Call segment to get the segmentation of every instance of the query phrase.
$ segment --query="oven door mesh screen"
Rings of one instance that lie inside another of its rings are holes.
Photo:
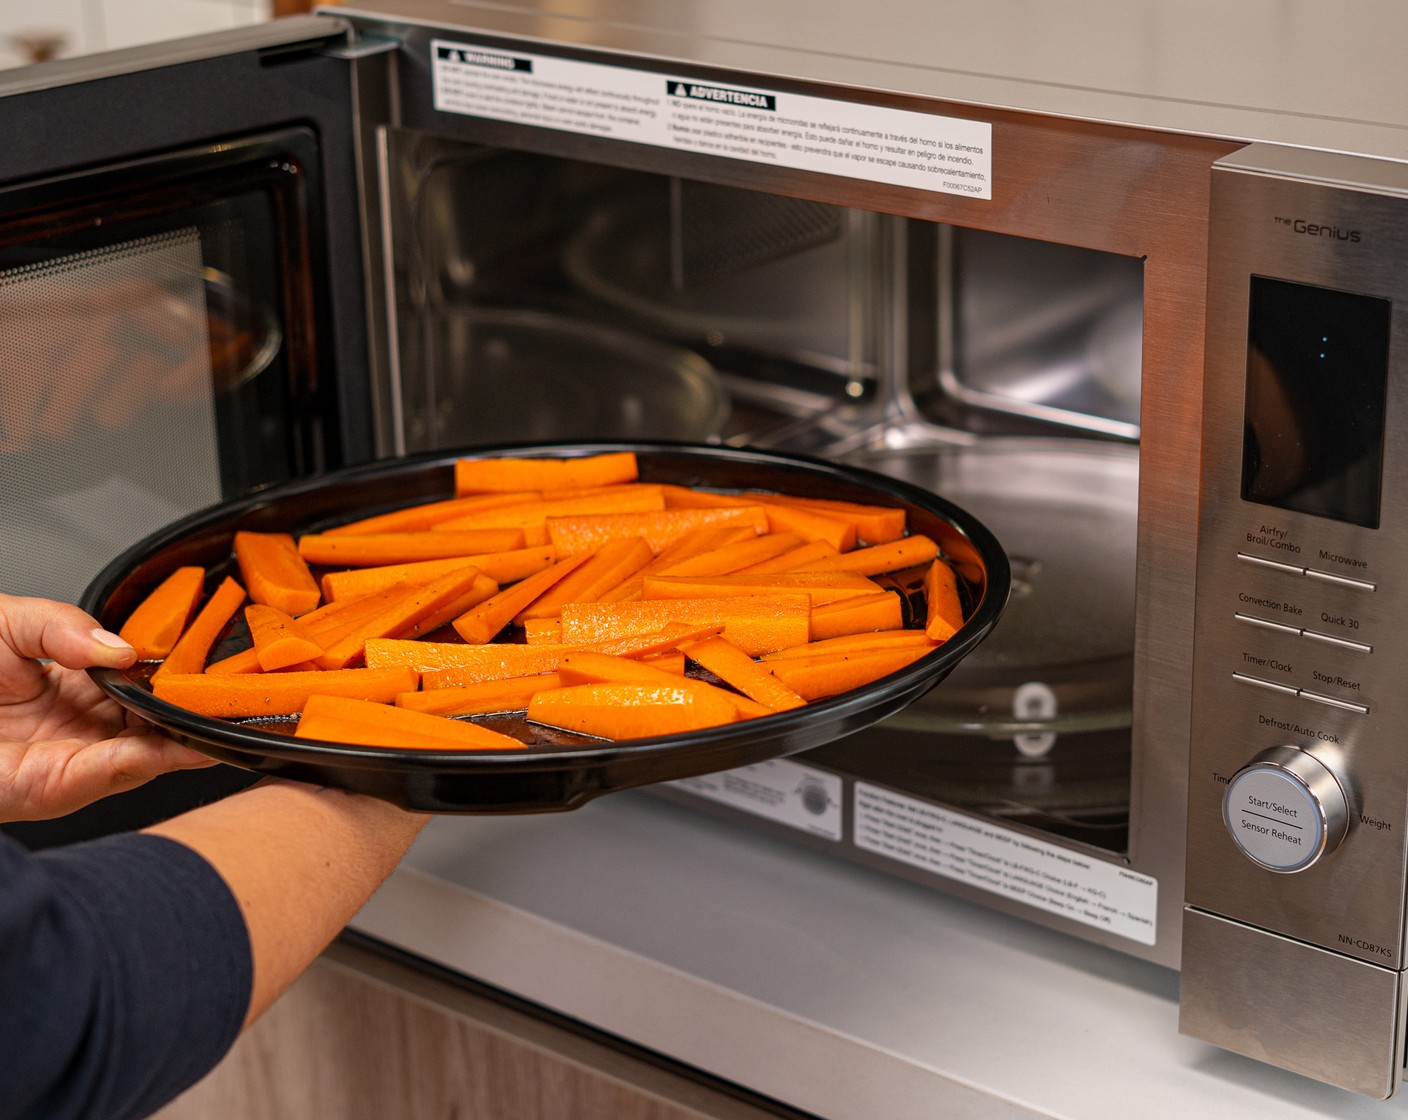
[[[199,233],[190,228],[0,272],[0,586],[5,592],[75,601],[91,578],[122,550],[170,522],[220,498],[216,415]]]

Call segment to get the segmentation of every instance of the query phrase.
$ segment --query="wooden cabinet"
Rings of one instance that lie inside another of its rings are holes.
[[[158,1114],[158,1120],[745,1120],[799,1115],[737,1094],[728,1087],[574,1029],[570,1025],[401,964],[361,947],[336,944],[240,1041],[212,1074]]]

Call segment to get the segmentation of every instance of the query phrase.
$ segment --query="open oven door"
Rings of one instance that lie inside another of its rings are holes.
[[[76,601],[90,579],[130,544],[198,508],[274,483],[373,457],[375,443],[357,167],[356,68],[343,20],[300,16],[238,31],[0,72],[0,349],[0,592]],[[97,831],[143,823],[250,776],[220,769],[170,778],[92,809]],[[64,839],[89,827],[72,819],[56,827]]]

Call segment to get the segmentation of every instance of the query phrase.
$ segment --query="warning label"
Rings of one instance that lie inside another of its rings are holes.
[[[982,199],[992,198],[991,127],[988,123],[762,89],[717,84],[611,66],[435,40],[432,46],[434,104],[441,111],[556,129]]]

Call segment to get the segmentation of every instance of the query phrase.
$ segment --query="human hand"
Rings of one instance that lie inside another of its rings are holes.
[[[169,739],[104,695],[83,669],[92,665],[123,669],[135,662],[135,651],[77,607],[48,600],[0,595],[0,821],[38,820],[64,815],[100,798],[135,787],[169,771],[213,766],[215,761]]]

